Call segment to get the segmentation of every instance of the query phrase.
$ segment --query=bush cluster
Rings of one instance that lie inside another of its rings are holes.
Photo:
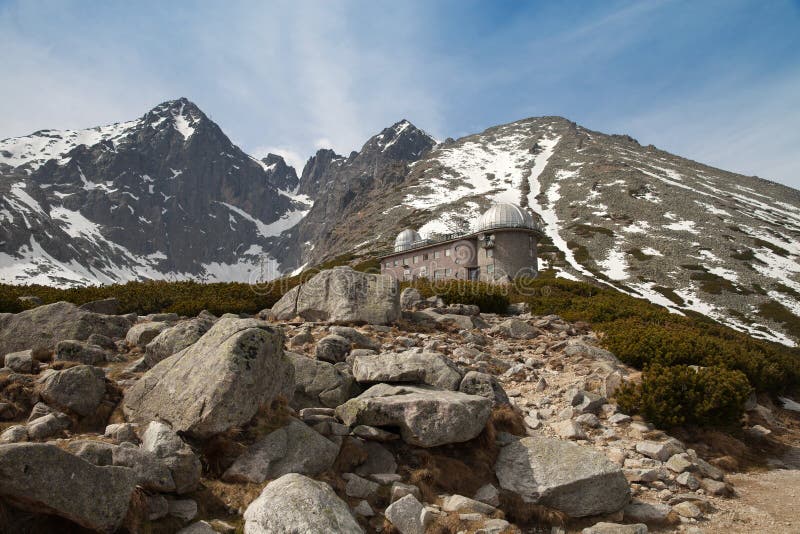
[[[658,426],[669,427],[681,425],[722,426],[734,424],[739,420],[745,403],[751,391],[748,380],[742,372],[719,367],[692,368],[684,365],[668,366],[653,364],[644,369],[641,384],[625,384],[617,394],[617,400],[621,409],[626,413],[639,413]]]
[[[477,305],[483,313],[506,313],[510,302],[507,287],[483,282],[472,282],[464,280],[438,280],[418,279],[411,282],[401,282],[401,288],[410,287],[415,287],[420,293],[425,298],[438,294],[446,304],[457,304],[455,303]]]

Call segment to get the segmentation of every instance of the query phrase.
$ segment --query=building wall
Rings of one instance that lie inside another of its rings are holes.
[[[459,279],[466,279],[468,275],[468,268],[477,266],[475,255],[476,246],[475,238],[433,244],[426,247],[422,247],[396,253],[381,259],[381,273],[391,275],[399,280],[412,280],[418,278],[427,278],[433,280],[438,278]]]
[[[401,252],[382,258],[381,263],[381,273],[391,275],[399,280],[412,280],[418,278],[426,278],[433,280],[438,278],[455,279],[469,279],[469,268],[478,268],[480,281],[502,282],[520,275],[535,276],[537,272],[537,262],[536,253],[537,239],[534,233],[523,230],[498,230],[491,232],[474,235],[466,238]],[[493,236],[492,246],[487,249],[484,245],[485,236]]]

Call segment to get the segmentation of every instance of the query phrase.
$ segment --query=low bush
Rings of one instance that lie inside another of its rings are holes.
[[[708,367],[696,369],[684,365],[672,366],[653,364],[645,369],[640,384],[625,384],[617,394],[617,400],[623,412],[642,415],[657,426],[670,427],[687,424],[721,426],[737,424],[741,416],[744,404],[752,390],[745,375],[741,372],[720,367]]]
[[[418,279],[412,282],[401,282],[401,288],[413,286],[419,290],[421,295],[426,298],[435,295],[440,295],[446,304],[453,304],[457,303],[477,305],[483,313],[505,313],[510,303],[507,287],[500,285],[481,282],[474,282],[463,280],[438,280]]]

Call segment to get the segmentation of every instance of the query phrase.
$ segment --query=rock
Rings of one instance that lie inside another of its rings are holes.
[[[68,443],[66,449],[78,457],[94,465],[101,466],[109,466],[113,465],[113,452],[116,447],[116,445],[100,441],[92,440],[76,440]]]
[[[572,357],[579,356],[594,360],[608,362],[615,366],[619,366],[621,363],[613,353],[604,349],[578,342],[567,345],[564,349],[564,355]]]
[[[592,526],[583,529],[581,534],[647,534],[648,530],[647,525],[641,523],[624,525],[615,523],[599,522]]]
[[[313,359],[300,354],[287,352],[286,355],[292,363],[294,370],[295,387],[291,405],[294,409],[300,409],[320,406],[334,408],[345,402],[350,398],[360,393],[360,389],[352,376],[340,371],[330,363]]]
[[[538,336],[538,330],[527,322],[513,317],[502,322],[491,329],[491,332],[502,336],[514,339],[532,339]]]
[[[198,508],[196,501],[189,499],[183,499],[179,500],[173,500],[169,502],[169,515],[176,517],[185,522],[191,521],[193,519],[197,516]]]
[[[157,322],[165,322],[169,323],[178,321],[180,318],[178,314],[173,312],[167,312],[163,313],[153,313],[149,314],[144,317],[146,321]],[[225,314],[235,318],[239,318],[239,316],[232,314]]]
[[[135,430],[136,426],[129,423],[118,423],[116,424],[111,424],[106,427],[104,432],[104,436],[113,439],[118,442],[123,442],[138,443],[139,440]]]
[[[26,306],[31,307],[41,306],[43,303],[43,301],[39,296],[26,295],[24,296],[17,297],[17,301],[21,303]]]
[[[108,298],[89,302],[88,302],[79,306],[79,309],[99,314],[108,315],[118,315],[120,304],[116,298]]]
[[[401,438],[398,435],[375,427],[364,425],[358,425],[352,429],[352,434],[363,439],[384,442],[393,441]]]
[[[721,481],[717,481],[709,478],[704,478],[706,479],[702,479],[701,484],[702,488],[709,494],[717,496],[727,496],[732,493],[730,489],[726,483]]]
[[[702,517],[702,513],[700,509],[693,503],[688,501],[684,501],[674,506],[672,509],[682,517],[693,519],[697,519]]]
[[[198,521],[178,531],[177,534],[217,534],[218,531],[213,528],[211,524],[205,521]]]
[[[184,432],[193,437],[206,438],[248,422],[261,406],[269,404],[277,395],[283,394],[290,398],[294,387],[293,366],[283,352],[283,338],[282,331],[259,320],[226,318],[220,320],[195,344],[157,364],[128,389],[123,400],[123,411],[129,421],[144,424],[157,420],[164,420],[177,432]]]
[[[4,366],[18,373],[32,373],[34,368],[38,368],[38,364],[34,360],[31,349],[22,351],[6,354],[4,360]]]
[[[477,395],[485,397],[491,400],[494,406],[505,404],[509,404],[509,399],[505,391],[499,382],[493,375],[474,371],[468,371],[464,376],[458,388],[460,392],[472,395]]]
[[[590,428],[598,428],[601,424],[597,416],[592,413],[585,413],[575,418],[575,422],[582,426]]]
[[[375,442],[364,442],[362,448],[367,456],[366,460],[355,469],[355,473],[361,476],[368,476],[374,474],[382,474],[395,473],[397,468],[397,464],[391,452],[385,447],[379,443]]]
[[[182,494],[193,491],[197,486],[200,480],[202,468],[199,458],[174,430],[164,423],[154,421],[149,424],[142,435],[141,449],[155,454],[169,469],[175,484],[175,493]]]
[[[341,477],[347,481],[345,492],[347,496],[365,499],[374,496],[378,490],[380,486],[379,484],[361,477],[353,473],[344,473]]]
[[[0,444],[16,443],[28,441],[29,437],[26,425],[12,425],[4,430],[0,435]]]
[[[390,499],[392,503],[408,495],[412,495],[418,500],[422,500],[421,492],[417,486],[403,483],[399,481],[395,481],[392,485],[390,491]]]
[[[278,320],[287,320],[299,316],[307,321],[338,323],[365,323],[382,325],[394,322],[400,317],[399,289],[397,280],[390,276],[364,273],[345,267],[339,267],[320,272],[307,282],[287,293],[272,307],[272,312]]]
[[[693,491],[699,489],[701,484],[699,480],[691,473],[687,472],[683,472],[676,477],[676,482],[681,485],[684,486]]]
[[[413,495],[407,495],[394,502],[386,508],[384,515],[397,530],[402,534],[425,534],[427,527],[434,519],[432,514],[427,510],[423,506]]]
[[[329,329],[331,334],[340,336],[349,340],[354,348],[373,350],[380,350],[381,344],[379,341],[371,339],[354,328],[343,326],[333,326]]]
[[[94,414],[101,402],[106,392],[105,377],[104,372],[99,368],[87,365],[80,365],[60,371],[50,371],[40,379],[41,388],[40,395],[47,404],[60,410],[70,411],[84,417]]]
[[[244,514],[244,534],[271,534],[284,532],[362,534],[363,531],[351,514],[346,503],[339,498],[328,484],[314,480],[299,474],[287,474],[267,484],[258,498],[249,505]]]
[[[112,465],[131,468],[137,476],[137,484],[148,490],[159,492],[174,492],[176,488],[170,469],[153,453],[129,444],[122,446],[115,446],[112,450]]]
[[[625,414],[617,413],[608,418],[609,423],[616,425],[627,423],[631,421],[631,417]]]
[[[180,323],[176,325],[162,330],[146,345],[144,358],[147,366],[151,367],[170,356],[183,350],[197,342],[214,324],[212,320],[205,318],[195,318]]]
[[[97,467],[51,444],[22,443],[0,445],[0,495],[19,506],[38,513],[45,511],[66,518],[86,528],[102,532],[114,532],[119,528],[126,514],[136,483],[135,475],[130,469],[109,466]]]
[[[502,488],[517,493],[526,501],[545,505],[562,511],[571,517],[582,517],[615,512],[623,507],[628,501],[630,494],[628,483],[619,466],[608,460],[603,454],[576,444],[552,438],[536,436],[524,438],[510,443],[501,449],[495,467],[495,471]]]
[[[497,518],[492,519],[488,519],[483,522],[483,526],[475,531],[475,534],[501,534],[508,531],[508,530],[511,525],[508,521]]]
[[[331,467],[336,459],[340,447],[299,421],[293,419],[289,424],[262,437],[252,445],[227,469],[222,478],[227,481],[243,481],[255,483],[261,483],[268,479],[274,479],[288,473],[298,473],[313,476]]]
[[[659,503],[654,504],[638,501],[634,501],[624,507],[623,514],[625,521],[638,523],[653,524],[658,525],[675,523],[677,519],[670,506]]]
[[[565,420],[557,422],[551,424],[551,426],[558,436],[564,439],[571,439],[573,440],[586,439],[586,434],[576,422],[572,420]]]
[[[495,507],[500,506],[500,495],[498,490],[493,484],[486,484],[479,489],[474,496],[475,500],[488,504]]]
[[[169,503],[163,495],[155,494],[146,496],[146,503],[147,517],[149,521],[155,521],[164,517],[169,513]]]
[[[399,353],[387,353],[365,356],[359,356],[353,359],[353,374],[357,382],[364,384],[369,384],[381,382],[394,383],[403,382],[419,384],[426,384],[441,389],[454,390],[458,389],[462,379],[461,373],[449,359],[439,353],[431,352],[418,352],[413,349]]]
[[[373,510],[369,504],[366,500],[362,500],[352,509],[356,514],[363,517],[373,517],[375,514]]]
[[[313,343],[314,339],[312,332],[309,328],[304,328],[301,332],[295,335],[290,339],[288,343],[290,347],[301,347],[306,344]]]
[[[352,426],[358,424],[399,427],[403,440],[409,444],[425,447],[468,441],[476,437],[484,429],[491,411],[491,401],[483,397],[465,394],[458,392],[437,390],[428,386],[395,386],[384,384],[377,384],[356,398],[350,400],[336,409],[337,416],[347,425]]]
[[[480,314],[480,309],[477,305],[461,304],[451,304],[447,306],[430,308],[432,309],[430,310],[443,315],[459,315],[476,316]]]
[[[28,436],[30,440],[40,440],[52,437],[60,434],[70,426],[70,420],[65,414],[58,412],[51,413],[36,419],[28,423],[27,428]]]
[[[37,402],[32,409],[27,421],[31,422],[39,418],[54,412],[57,411],[42,402]]]
[[[106,353],[101,347],[84,342],[73,340],[65,340],[60,342],[56,345],[55,356],[55,361],[69,361],[76,362],[87,365],[94,365],[106,361]]]
[[[416,306],[420,302],[422,301],[422,297],[419,291],[415,288],[411,287],[406,287],[408,288],[403,289],[400,295],[400,305],[401,309],[405,310],[409,310]]]
[[[473,513],[477,513],[487,515],[494,513],[496,509],[494,506],[459,495],[451,495],[444,498],[442,502],[442,509],[446,512]]]
[[[663,462],[669,461],[670,457],[683,451],[678,450],[668,442],[662,442],[644,441],[636,444],[636,451],[641,454],[650,458]]]
[[[318,341],[315,350],[315,355],[318,360],[333,363],[344,362],[351,349],[351,344],[349,340],[341,336],[331,334],[324,337]]]
[[[58,342],[66,339],[85,340],[92,334],[99,334],[112,338],[123,338],[132,323],[124,317],[109,315],[102,315],[83,310],[67,302],[60,302],[42,306],[19,313],[0,315],[0,355],[31,349],[35,358],[38,353],[50,353]]]
[[[169,327],[169,323],[160,321],[154,322],[144,322],[133,325],[128,331],[125,337],[126,344],[130,347],[138,347],[143,348],[157,337],[161,332]]]

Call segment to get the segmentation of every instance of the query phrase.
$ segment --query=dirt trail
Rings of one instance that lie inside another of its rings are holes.
[[[755,533],[796,534],[800,533],[800,507],[797,502],[800,497],[800,469],[790,469],[762,472],[733,474],[728,476],[728,480],[734,484],[738,497],[727,500],[720,500],[715,503],[720,510],[711,516],[711,520],[707,523],[700,525],[704,533],[713,534]]]

